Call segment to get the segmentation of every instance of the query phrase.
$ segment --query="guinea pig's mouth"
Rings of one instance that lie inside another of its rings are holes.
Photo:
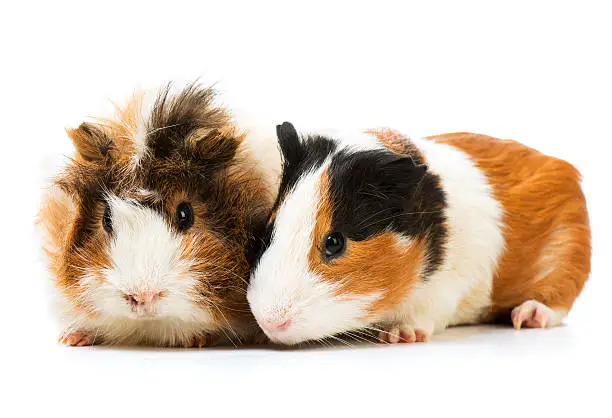
[[[148,312],[143,313],[139,312],[132,312],[131,317],[135,319],[144,320],[149,320],[158,318],[158,316],[156,313]]]
[[[306,341],[299,340],[295,340],[278,338],[266,334],[269,338],[271,343],[276,344],[290,346],[294,346],[302,343]]]

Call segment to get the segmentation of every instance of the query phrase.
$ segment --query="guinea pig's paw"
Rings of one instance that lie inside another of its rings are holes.
[[[429,335],[426,331],[408,324],[394,324],[383,329],[379,334],[379,339],[381,342],[394,344],[399,343],[427,342]]]
[[[184,348],[200,348],[213,346],[218,342],[218,337],[216,334],[208,333],[202,333],[193,336],[190,340],[187,340],[184,344]]]
[[[75,331],[65,330],[58,340],[63,345],[79,347],[93,345],[95,344],[95,335],[84,331]]]
[[[553,326],[558,315],[550,308],[542,303],[534,300],[529,300],[513,309],[511,315],[512,322],[515,329],[520,330],[522,326],[529,328],[545,328],[549,326]]]

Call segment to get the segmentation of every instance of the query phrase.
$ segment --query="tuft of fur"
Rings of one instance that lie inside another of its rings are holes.
[[[187,345],[204,334],[215,333],[237,343],[254,332],[255,328],[245,297],[251,262],[259,247],[259,237],[271,204],[270,193],[254,158],[242,145],[245,136],[236,129],[228,112],[214,103],[214,90],[193,84],[178,90],[171,85],[154,92],[136,93],[124,107],[118,108],[116,118],[87,122],[67,131],[75,147],[75,155],[55,178],[40,210],[37,224],[44,233],[44,248],[52,278],[65,308],[61,313],[69,330],[94,334],[96,343],[122,344]],[[136,318],[131,314],[126,299],[135,285],[148,291],[154,288],[161,296],[159,315],[153,318]],[[180,231],[176,223],[176,209],[184,201],[193,207],[194,223],[187,231]],[[103,226],[105,211],[124,227],[109,233]],[[147,261],[147,254],[158,254],[155,260]]]

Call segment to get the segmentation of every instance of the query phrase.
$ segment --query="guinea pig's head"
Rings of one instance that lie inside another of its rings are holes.
[[[300,138],[291,124],[286,123],[276,128],[284,164],[279,193],[267,225],[266,249],[258,260],[252,273],[247,298],[258,323],[272,341],[288,344],[321,339],[376,323],[441,263],[440,237],[444,233],[442,207],[443,197],[435,177],[428,172],[419,153],[400,155],[384,147],[372,137],[370,146],[347,147],[343,138],[334,139],[313,135]]]
[[[56,179],[53,191],[43,203],[40,219],[49,237],[45,246],[57,286],[70,303],[74,314],[94,318],[123,318],[131,320],[166,319],[200,323],[202,330],[213,330],[233,325],[238,317],[248,310],[245,294],[249,271],[248,249],[254,240],[254,227],[265,223],[265,214],[261,202],[265,193],[258,179],[239,167],[241,137],[235,132],[226,113],[212,104],[212,90],[193,85],[173,94],[169,88],[152,96],[137,95],[120,112],[117,120],[83,124],[68,132],[76,148],[76,154]]]

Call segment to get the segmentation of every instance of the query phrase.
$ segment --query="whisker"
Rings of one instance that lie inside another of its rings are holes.
[[[349,343],[338,337],[331,335],[328,337],[331,338],[344,344],[348,346],[349,347],[354,348],[352,347],[354,346]]]
[[[215,264],[210,264],[211,267],[226,271],[228,273],[239,279],[247,285],[249,284],[245,279],[233,271],[226,268],[222,266]]]
[[[169,125],[157,128],[152,130],[145,133],[145,138],[146,138],[150,135],[155,133],[159,131],[182,125],[183,124],[171,124],[173,125]]]
[[[389,332],[379,328],[364,326],[363,329],[365,329],[380,333],[391,335]],[[389,344],[389,342],[381,339],[382,338],[378,337],[377,340],[383,343]],[[374,336],[375,338],[377,337],[375,336]]]
[[[92,345],[94,345],[97,337],[98,337],[99,329],[100,328],[96,327],[96,331],[92,340],[91,346]]]
[[[210,301],[209,301],[212,305],[212,306],[216,308],[227,325],[227,326],[229,330],[236,338],[241,345],[242,341],[239,336],[230,324],[220,308],[214,302]],[[234,346],[235,347],[237,348],[237,346],[233,340],[223,331],[226,336]]]
[[[398,214],[379,220],[377,220],[361,228],[363,228],[364,229],[376,224],[379,223],[389,220],[404,216],[418,215],[421,214],[429,214],[442,213],[442,211],[421,211],[423,212],[418,212],[402,213]]]
[[[374,342],[367,338],[365,338],[357,333],[356,333],[353,331],[347,331],[346,334],[352,338],[357,341],[362,342],[368,343],[375,344]]]
[[[364,329],[368,329],[376,331],[382,333],[386,334],[391,335],[391,333],[387,331],[381,329],[369,327],[363,327]],[[406,342],[410,342],[404,338],[400,336],[398,336],[401,341]],[[388,341],[384,341],[385,343],[389,343]]]
[[[377,212],[372,215],[369,216],[356,225],[359,227],[369,220],[382,213],[391,210],[395,209],[391,207],[389,207]]]

